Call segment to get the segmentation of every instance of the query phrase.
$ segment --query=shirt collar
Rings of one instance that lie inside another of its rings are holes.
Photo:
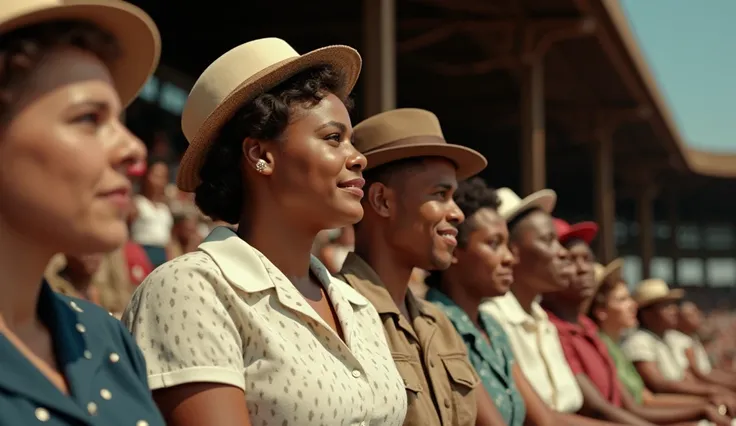
[[[398,307],[375,270],[357,254],[352,252],[348,254],[338,275],[344,277],[345,281],[349,284],[369,301],[376,309],[379,314],[391,314],[399,316],[400,312]],[[433,312],[425,307],[423,303],[420,303],[409,289],[406,296],[407,308],[411,310],[416,310],[418,314],[431,318],[433,320],[437,319]]]
[[[504,320],[517,325],[529,325],[536,326],[538,323],[547,321],[548,317],[545,311],[541,307],[537,301],[532,302],[531,309],[531,314],[526,312],[522,307],[511,291],[502,296],[490,299],[486,303],[492,303],[504,315]]]
[[[268,258],[237,235],[232,229],[225,227],[216,227],[198,247],[202,251],[208,254],[219,267],[226,279],[234,286],[248,293],[253,293],[283,286],[288,280]],[[310,257],[310,269],[325,288],[336,283],[336,280],[332,278],[327,269],[315,256]],[[343,296],[352,303],[359,306],[366,306],[369,302],[353,289],[348,286],[337,283]]]
[[[453,324],[458,333],[464,336],[471,336],[475,337],[479,335],[479,331],[465,311],[461,308],[451,299],[441,291],[435,288],[430,288],[427,293],[426,298],[427,301],[440,305],[445,313]]]
[[[550,321],[557,329],[560,334],[578,334],[592,336],[597,335],[597,327],[586,315],[579,314],[576,323],[569,322],[562,319],[548,309],[544,309]]]
[[[93,393],[91,376],[104,361],[110,338],[108,334],[99,332],[93,317],[89,319],[80,306],[87,307],[84,302],[56,294],[44,280],[39,296],[37,307],[38,317],[49,331],[58,365],[67,378],[71,394],[78,400],[89,400]],[[0,389],[23,395],[27,398],[47,407],[58,410],[78,419],[86,420],[86,414],[68,396],[64,395],[9,342],[0,333],[0,364],[8,368],[0,368]]]

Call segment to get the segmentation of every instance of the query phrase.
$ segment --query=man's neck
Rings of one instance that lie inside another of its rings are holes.
[[[511,291],[524,311],[528,314],[532,315],[532,307],[535,300],[539,294],[537,291],[528,286],[523,282],[516,281],[511,287]]]
[[[543,300],[542,306],[549,311],[562,320],[569,323],[578,323],[580,306],[579,304],[558,300],[553,297]]]
[[[405,301],[413,266],[407,265],[402,262],[402,258],[391,251],[387,244],[381,242],[375,238],[372,244],[360,244],[359,240],[356,243],[355,253],[363,259],[376,273],[389,293],[396,306],[405,311]]]

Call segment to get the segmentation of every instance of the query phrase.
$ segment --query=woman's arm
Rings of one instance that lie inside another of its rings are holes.
[[[477,409],[476,426],[506,426],[506,423],[497,408],[495,404],[483,385],[480,383],[474,391],[476,395]]]
[[[597,417],[601,417],[606,420],[619,423],[635,426],[651,426],[651,423],[623,409],[612,404],[602,396],[595,386],[585,374],[577,374],[576,379],[582,392],[584,400],[583,408],[584,412],[591,413]]]
[[[726,387],[732,390],[736,389],[736,377],[731,373],[727,371],[714,368],[710,373],[703,373],[698,367],[697,360],[696,360],[694,348],[691,346],[684,351],[689,364],[689,371],[695,378],[704,382]]]
[[[512,367],[512,377],[525,403],[527,412],[524,424],[526,426],[553,426],[557,424],[561,425],[566,424],[559,422],[554,411],[550,409],[538,395],[526,378],[518,364],[514,363]]]
[[[168,426],[199,426],[206,425],[229,426],[251,426],[246,400],[243,390],[233,386],[210,383],[191,383],[157,390],[153,392],[153,396]]]
[[[649,361],[640,361],[634,363],[636,368],[648,389],[656,393],[664,393],[683,394],[710,397],[714,391],[714,387],[693,381],[675,381],[666,379],[661,373],[655,362]]]
[[[623,386],[619,386],[621,391],[622,404],[623,408],[637,416],[653,423],[659,424],[680,422],[700,419],[706,415],[707,404],[701,401],[689,404],[681,404],[664,408],[643,405],[637,403],[627,390]]]
[[[691,395],[671,394],[654,394],[646,388],[643,391],[643,398],[642,403],[647,406],[658,407],[680,406],[684,404],[695,404],[699,403],[707,405],[708,401],[705,397]]]

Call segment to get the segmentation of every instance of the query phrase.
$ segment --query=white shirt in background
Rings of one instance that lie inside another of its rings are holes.
[[[519,366],[543,401],[555,411],[567,413],[575,413],[583,406],[583,396],[578,384],[567,362],[561,345],[556,327],[550,322],[546,314],[537,301],[532,303],[532,315],[525,312],[513,294],[510,292],[503,296],[490,299],[481,304],[480,309],[484,312],[491,314],[502,326],[507,334]]]
[[[173,218],[169,207],[163,203],[155,203],[141,195],[137,195],[134,200],[138,215],[131,227],[131,239],[139,244],[161,247],[167,246],[171,238],[171,232],[173,224]]]
[[[707,374],[711,372],[712,367],[706,351],[699,339],[694,338],[676,330],[670,330],[665,333],[664,338],[665,342],[673,352],[676,359],[681,368],[686,369],[690,367],[689,362],[686,356],[685,351],[690,348],[693,348],[696,364],[696,368],[702,373]]]

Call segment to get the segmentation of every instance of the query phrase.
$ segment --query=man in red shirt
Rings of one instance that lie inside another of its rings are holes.
[[[556,218],[555,223],[559,241],[568,249],[575,267],[575,276],[566,290],[546,295],[542,303],[551,321],[557,328],[561,344],[567,361],[575,375],[584,397],[583,413],[610,421],[631,425],[665,425],[699,420],[705,416],[718,424],[729,424],[729,420],[721,416],[707,405],[699,406],[658,408],[639,405],[618,380],[616,368],[605,345],[599,337],[597,328],[593,322],[581,313],[581,306],[594,295],[597,287],[594,272],[594,256],[590,248],[590,242],[595,238],[598,228],[595,223],[587,222],[571,225]]]

